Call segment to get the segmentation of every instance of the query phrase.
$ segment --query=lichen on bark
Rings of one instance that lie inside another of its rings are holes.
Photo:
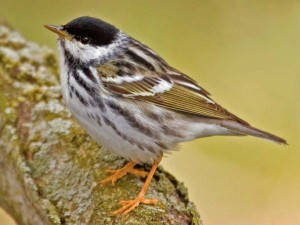
[[[105,170],[112,167],[117,168],[122,166],[125,162],[122,158],[112,155],[93,142],[89,136],[74,122],[68,110],[63,106],[59,84],[57,60],[52,50],[28,41],[2,21],[0,21],[0,170],[0,204],[15,220],[19,225],[40,224],[136,224],[202,224],[194,204],[189,201],[187,195],[187,189],[171,175],[159,167],[147,193],[150,198],[158,198],[160,202],[157,206],[141,206],[125,217],[112,217],[109,213],[118,208],[118,201],[133,198],[138,192],[143,184],[143,180],[133,175],[129,175],[123,178],[114,186],[110,185],[101,186],[97,183],[106,177]]]

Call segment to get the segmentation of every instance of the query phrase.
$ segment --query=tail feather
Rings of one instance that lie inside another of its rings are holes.
[[[272,134],[258,129],[246,124],[239,123],[239,122],[225,120],[221,122],[220,126],[221,126],[230,130],[234,132],[238,133],[242,135],[249,135],[264,139],[269,140],[275,142],[279,144],[287,145],[287,143],[284,139]]]

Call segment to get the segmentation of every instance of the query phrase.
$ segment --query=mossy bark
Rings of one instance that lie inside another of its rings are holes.
[[[63,105],[59,85],[57,60],[52,50],[27,41],[17,32],[7,26],[4,22],[0,20],[0,170],[0,205],[15,219],[16,223],[21,225],[74,224],[132,224],[201,224],[200,217],[193,203],[189,202],[186,188],[171,175],[161,168],[157,171],[146,196],[158,198],[160,202],[157,206],[141,206],[125,217],[113,217],[109,214],[120,206],[116,204],[121,200],[131,199],[136,195],[143,184],[143,180],[133,175],[129,175],[119,180],[115,186],[109,185],[102,186],[97,185],[99,181],[106,177],[105,170],[109,168],[118,168],[125,164],[124,160],[101,149],[73,120],[69,112]]]

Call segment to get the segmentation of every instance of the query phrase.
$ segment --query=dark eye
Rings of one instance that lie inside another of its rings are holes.
[[[81,37],[81,41],[84,45],[85,44],[89,43],[89,38],[87,37],[83,37],[82,39]]]

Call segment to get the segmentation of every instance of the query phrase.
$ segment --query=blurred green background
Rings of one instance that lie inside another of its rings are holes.
[[[162,164],[188,187],[191,200],[195,202],[202,217],[205,225],[262,225],[300,225],[300,219],[300,105],[300,0],[294,0],[191,0],[187,1],[181,0],[164,1],[152,0],[110,0],[82,1],[70,0],[66,1],[48,0],[31,1],[27,0],[0,0],[0,16],[6,19],[28,39],[55,49],[55,36],[43,28],[42,24],[63,24],[76,17],[84,15],[99,17],[115,25],[124,31],[147,44],[158,52],[172,65],[191,76],[212,93],[213,99],[253,125],[286,138],[290,145],[285,147],[250,137],[216,137],[198,140],[183,144],[180,151],[166,157]],[[1,224],[11,224],[0,217]]]

